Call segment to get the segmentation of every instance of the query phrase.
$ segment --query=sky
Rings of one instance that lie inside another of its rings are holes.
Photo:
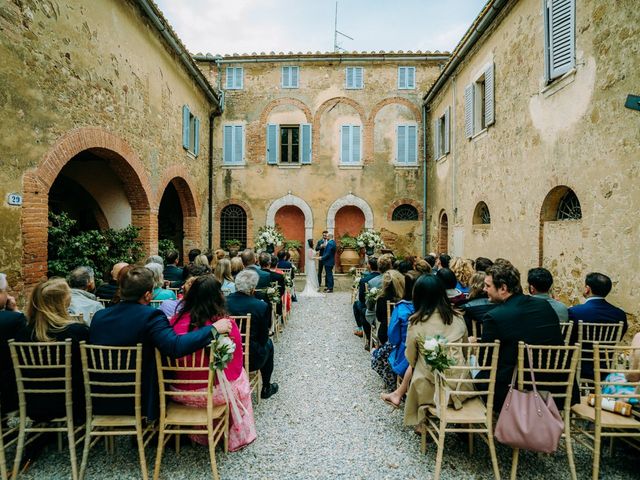
[[[208,53],[226,55],[235,53],[244,54],[267,52],[333,52],[336,2],[330,0],[155,0],[159,7],[175,31],[191,53]],[[338,30],[354,39],[340,37],[338,44],[347,51],[418,51],[451,51],[483,7],[487,0],[338,0]]]

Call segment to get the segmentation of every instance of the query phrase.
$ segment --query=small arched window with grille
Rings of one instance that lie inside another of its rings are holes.
[[[223,208],[221,212],[220,225],[220,230],[221,248],[226,248],[226,242],[229,240],[239,240],[241,244],[240,248],[243,249],[247,247],[247,215],[244,209],[238,205],[232,204]]]
[[[485,202],[481,201],[476,206],[474,211],[473,220],[473,225],[491,225],[491,217],[489,209]]]
[[[572,189],[567,189],[567,190],[559,201],[556,213],[556,220],[578,220],[582,218],[581,206],[578,198]]]
[[[417,209],[413,206],[409,204],[402,204],[395,208],[392,214],[392,221],[419,221],[419,214]]]

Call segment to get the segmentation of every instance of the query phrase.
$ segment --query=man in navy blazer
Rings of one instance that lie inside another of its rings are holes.
[[[91,323],[89,334],[89,343],[97,345],[120,346],[134,346],[140,342],[143,348],[142,369],[142,414],[151,420],[156,418],[158,413],[158,385],[154,349],[157,348],[164,355],[174,358],[179,358],[192,353],[205,347],[211,343],[213,337],[230,331],[231,325],[229,319],[219,320],[213,324],[180,336],[176,335],[167,318],[161,310],[150,307],[154,285],[152,272],[144,267],[136,267],[127,272],[121,280],[121,301],[113,306],[96,312]],[[132,414],[133,405],[110,398],[108,402],[94,404],[94,409],[103,414]]]
[[[586,299],[585,303],[573,306],[568,309],[569,319],[574,322],[571,344],[577,341],[578,333],[578,321],[582,321],[585,323],[623,323],[623,330],[622,335],[624,335],[628,327],[626,313],[621,309],[611,304],[604,299],[612,289],[612,283],[610,278],[602,273],[593,272],[586,275],[583,295]],[[581,364],[581,376],[584,378],[593,378],[593,362],[591,358]]]
[[[259,276],[257,288],[260,289],[266,288],[271,286],[271,276],[269,272],[261,269],[256,263],[256,255],[252,249],[245,249],[240,255],[245,269],[249,269],[255,271]]]
[[[325,279],[326,287],[325,292],[329,293],[333,292],[334,285],[333,270],[335,264],[336,244],[332,234],[328,234],[328,241],[325,248],[324,252],[321,258],[325,271]]]

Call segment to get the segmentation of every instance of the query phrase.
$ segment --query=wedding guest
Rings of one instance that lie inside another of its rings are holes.
[[[270,286],[270,281],[271,276],[269,272],[262,270],[256,263],[256,257],[254,251],[251,249],[245,249],[240,255],[245,269],[249,269],[255,271],[258,275],[259,280],[256,288],[261,289],[266,288]]]
[[[451,258],[452,257],[445,253],[442,253],[436,257],[436,259],[435,270],[439,270],[445,268],[449,269]]]
[[[271,272],[281,276],[282,284],[284,288],[284,292],[281,296],[281,300],[282,310],[288,313],[291,309],[291,304],[292,300],[290,291],[287,291],[286,286],[286,282],[284,272],[278,268],[278,257],[272,254],[271,257],[270,270]],[[276,282],[280,285],[279,277],[273,275],[271,280]]]
[[[541,298],[547,301],[555,311],[558,316],[560,322],[568,322],[568,309],[566,305],[552,297],[549,292],[553,283],[553,277],[549,270],[540,267],[531,269],[528,272],[527,280],[528,284],[529,294],[537,298]]]
[[[154,287],[153,291],[152,300],[175,300],[177,295],[171,290],[163,288],[164,284],[164,280],[162,274],[163,268],[159,264],[155,263],[149,263],[144,266],[152,272],[154,281]]]
[[[483,271],[477,271],[471,278],[469,286],[470,290],[469,296],[466,301],[460,304],[459,307],[464,313],[464,317],[468,332],[476,337],[482,337],[482,322],[485,314],[497,306],[497,303],[491,303],[484,289],[484,281],[487,274]]]
[[[150,255],[145,262],[145,264],[154,263],[161,265],[164,269],[164,262],[161,256],[157,255]]]
[[[232,359],[223,371],[231,387],[231,393],[238,404],[238,411],[230,407],[229,424],[229,450],[234,452],[255,441],[256,435],[248,373],[244,371],[243,344],[240,331],[235,321],[227,316],[225,309],[225,301],[222,292],[222,285],[213,274],[208,274],[195,279],[184,298],[184,308],[170,320],[176,335],[183,335],[214,323],[223,318],[230,320],[231,328],[229,335],[235,345]],[[202,380],[202,384],[176,384],[175,390],[196,390],[204,392],[202,396],[179,396],[171,397],[174,401],[198,408],[207,408],[207,384],[208,372],[179,372],[176,375],[177,380]],[[223,405],[228,402],[217,379],[213,399],[213,405]],[[192,440],[205,446],[208,442],[207,435],[189,435]],[[203,349],[195,354],[195,365],[200,365],[202,355],[207,355],[207,350]],[[183,358],[183,365],[187,367],[193,366],[191,355]],[[229,263],[227,259],[221,259],[216,267],[216,271],[223,261]]]
[[[189,263],[183,267],[183,280],[187,280],[186,279],[189,275],[189,268],[193,266],[193,263],[198,256],[202,253],[200,249],[194,248],[196,249],[191,249],[188,254],[188,259]]]
[[[216,249],[214,252],[215,259],[219,261],[220,260],[224,258],[228,258],[227,252],[222,249]]]
[[[455,274],[457,281],[456,288],[466,295],[469,293],[469,283],[474,272],[473,261],[469,259],[464,259],[460,257],[456,257],[452,260],[450,270]]]
[[[478,257],[475,259],[474,266],[475,270],[478,271],[486,272],[487,268],[489,268],[494,263],[489,258],[483,257]]]
[[[375,288],[381,291],[382,283],[382,275],[393,267],[393,256],[390,254],[382,254],[378,260],[378,269],[381,275],[375,276],[367,281],[367,287],[370,292]],[[370,338],[371,326],[374,324],[376,316],[375,311],[375,301],[365,302],[364,320],[362,322],[362,327],[364,335],[368,339]],[[365,342],[365,348],[366,349],[369,342]]]
[[[0,273],[0,402],[3,412],[7,412],[15,410],[18,405],[14,371],[8,346],[8,340],[14,338],[17,332],[26,326],[26,317],[19,311],[14,297],[8,294],[9,286],[5,273]]]
[[[166,260],[166,265],[163,271],[163,277],[167,280],[171,282],[171,287],[177,288],[181,287],[184,280],[184,272],[182,268],[178,267],[179,256],[179,252],[176,250],[172,250],[167,253]]]
[[[68,279],[68,283],[71,288],[71,303],[69,309],[69,313],[75,315],[82,315],[82,318],[88,326],[94,313],[104,308],[102,304],[96,300],[96,296],[91,293],[95,288],[94,275],[93,269],[89,267],[78,267],[71,272]]]
[[[117,289],[111,300],[108,305],[110,307],[120,302],[121,300],[121,290],[122,280],[129,270],[135,267],[131,265],[127,265],[121,268],[118,274],[117,281]]]
[[[231,272],[234,279],[240,271],[244,269],[244,266],[242,260],[239,256],[235,256],[230,259],[231,268]]]
[[[433,271],[434,269],[435,271],[436,262],[436,258],[435,254],[428,254],[424,259],[429,265]]]
[[[260,398],[268,398],[278,392],[278,383],[271,383],[274,366],[274,348],[273,343],[269,336],[269,330],[271,326],[271,306],[266,302],[254,297],[255,290],[258,283],[258,275],[255,270],[247,268],[236,275],[236,291],[227,297],[227,311],[230,315],[239,316],[251,314],[250,347],[250,371],[260,370],[262,377],[263,385]]]
[[[194,266],[203,266],[207,267],[211,269],[211,261],[210,261],[208,256],[204,254],[201,254],[196,257],[193,262],[192,262]]]
[[[108,283],[102,283],[96,290],[96,297],[102,299],[111,300],[116,292],[118,288],[118,276],[122,268],[128,266],[129,264],[125,262],[117,262],[113,267],[111,271],[111,278]]]
[[[418,276],[425,274],[430,274],[432,271],[431,265],[425,260],[421,259],[418,259],[415,264],[415,269],[418,273]],[[413,280],[417,280],[417,276],[416,278]]]
[[[450,269],[446,268],[442,268],[437,271],[436,275],[443,284],[445,286],[447,295],[452,305],[457,306],[464,302],[466,299],[466,295],[457,288],[456,289],[457,281],[456,276]]]
[[[364,336],[362,324],[366,321],[364,317],[366,308],[365,295],[366,285],[371,279],[380,275],[378,268],[378,261],[376,257],[370,256],[368,259],[368,267],[369,271],[362,276],[358,284],[358,297],[354,302],[353,307],[353,311],[356,324],[356,330],[355,328],[353,334],[360,337]]]
[[[287,257],[288,256],[290,257],[290,253],[284,250],[282,250],[278,252],[277,257],[278,261],[277,262],[276,267],[282,269],[291,269],[291,278],[294,279],[295,277],[295,272],[292,264]]]
[[[218,261],[214,273],[215,278],[220,282],[222,286],[222,290],[225,296],[230,294],[236,291],[235,283],[234,282],[234,278],[231,273],[231,262],[227,259],[223,258]]]

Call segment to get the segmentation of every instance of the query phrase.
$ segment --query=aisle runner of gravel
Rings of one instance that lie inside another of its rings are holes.
[[[393,411],[379,400],[381,380],[370,368],[368,353],[364,351],[362,340],[352,334],[353,320],[349,293],[335,293],[319,299],[302,299],[294,305],[292,320],[276,344],[274,381],[281,387],[278,393],[255,408],[258,439],[242,451],[226,455],[218,451],[218,467],[222,479],[419,479],[432,478],[436,449],[430,443],[426,457],[419,453],[419,437],[410,429],[402,427],[402,411]],[[454,435],[447,438],[442,475],[442,479],[477,478],[493,478],[486,446],[478,440],[474,455],[469,457],[467,445]],[[136,450],[123,438],[115,455],[107,455],[101,445],[91,450],[87,479],[140,479]],[[207,448],[185,445],[177,456],[171,442],[163,457],[162,478],[175,480],[211,478]],[[519,478],[564,479],[570,477],[564,453],[550,457],[529,454],[521,456]],[[47,452],[23,478],[70,478],[67,453]],[[602,462],[601,478],[626,479],[634,477],[628,450],[620,450]],[[583,447],[577,447],[578,478],[590,478],[591,456]],[[498,445],[499,460],[503,476],[508,477],[511,457],[511,450]],[[152,471],[155,450],[147,449],[147,457]]]

